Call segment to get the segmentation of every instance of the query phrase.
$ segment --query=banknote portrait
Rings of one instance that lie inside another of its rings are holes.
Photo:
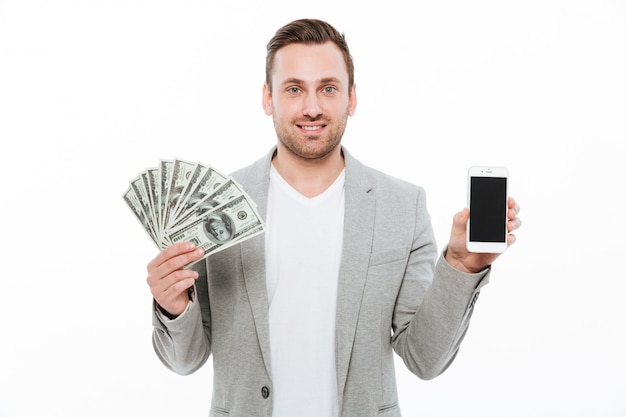
[[[205,224],[205,227],[210,239],[216,243],[222,244],[232,239],[234,233],[233,226],[233,222],[226,213],[215,213],[209,215]]]

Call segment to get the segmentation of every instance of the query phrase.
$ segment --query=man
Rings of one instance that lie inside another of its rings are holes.
[[[265,114],[273,116],[278,145],[259,161],[232,174],[255,201],[266,222],[266,233],[208,257],[195,272],[182,267],[204,255],[189,242],[169,246],[148,264],[148,282],[155,300],[153,341],[156,352],[165,365],[181,375],[196,371],[213,354],[214,376],[211,416],[335,417],[400,416],[394,371],[393,350],[413,373],[427,380],[440,374],[450,365],[464,336],[480,288],[487,282],[490,266],[498,255],[470,253],[465,249],[465,229],[469,214],[467,208],[454,216],[450,241],[436,263],[437,251],[422,189],[361,165],[340,143],[348,119],[357,109],[352,60],[344,37],[326,22],[300,19],[280,28],[268,45],[263,102]],[[510,198],[508,214],[509,245],[515,241],[511,233],[520,226],[517,204]]]

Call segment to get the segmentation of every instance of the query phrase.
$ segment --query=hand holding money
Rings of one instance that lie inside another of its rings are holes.
[[[160,160],[158,167],[147,169],[131,181],[129,188],[123,193],[123,198],[158,248],[164,249],[177,242],[191,242],[204,250],[203,257],[184,265],[188,267],[199,260],[264,232],[264,224],[257,210],[256,205],[235,180],[219,172],[213,167],[176,158],[172,160]]]
[[[197,272],[184,266],[198,261],[203,258],[204,251],[189,242],[181,242],[165,249],[158,254],[153,260],[148,263],[148,276],[147,281],[154,299],[166,315],[171,319],[177,317],[185,311],[190,299],[188,291],[194,284],[195,280],[199,276]]]

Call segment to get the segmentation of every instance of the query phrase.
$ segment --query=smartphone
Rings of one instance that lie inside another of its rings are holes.
[[[505,251],[507,247],[507,240],[508,182],[509,176],[508,169],[504,167],[474,166],[468,169],[468,196],[469,220],[467,224],[466,243],[468,251],[483,253],[500,253]]]

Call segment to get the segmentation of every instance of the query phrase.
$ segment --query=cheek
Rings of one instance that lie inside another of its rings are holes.
[[[271,103],[268,115],[272,115],[275,120],[289,120],[294,118],[298,116],[298,109],[297,104],[293,101],[287,101],[276,101]]]
[[[336,116],[341,115],[352,116],[354,113],[354,107],[348,99],[343,99],[341,100],[337,100],[332,102],[328,102],[326,106],[322,106],[324,107],[326,113],[332,114]]]

